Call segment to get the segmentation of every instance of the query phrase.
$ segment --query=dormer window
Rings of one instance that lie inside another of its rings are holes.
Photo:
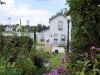
[[[63,30],[63,21],[58,21],[58,30]]]

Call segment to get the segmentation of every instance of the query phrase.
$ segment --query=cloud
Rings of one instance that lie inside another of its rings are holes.
[[[50,0],[34,0],[37,1],[52,1]]]
[[[33,25],[35,25],[39,23],[48,25],[48,21],[50,16],[51,16],[51,13],[47,10],[43,10],[45,9],[41,10],[43,9],[39,10],[33,9],[29,6],[31,5],[25,4],[21,4],[19,5],[15,4],[15,0],[2,0],[6,2],[6,5],[4,5],[0,6],[0,14],[1,12],[0,17],[0,21],[5,24],[6,22],[7,24],[7,18],[10,17],[11,17],[11,22],[14,23],[19,23],[19,19],[21,18],[22,19],[22,23],[25,24],[26,24],[26,20],[29,20],[31,25],[35,24]]]

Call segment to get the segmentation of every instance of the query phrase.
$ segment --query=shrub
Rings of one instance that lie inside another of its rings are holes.
[[[77,56],[76,53],[72,53],[69,61],[67,67],[68,67],[69,75],[99,75],[100,73],[100,66],[99,68],[100,64],[99,65],[100,61],[99,62],[98,58],[97,54],[94,54],[94,56],[92,60],[88,59],[89,58],[83,57],[79,58],[78,54]],[[80,55],[81,55],[81,54],[80,53]],[[99,59],[100,59],[100,58],[99,57]]]
[[[32,59],[32,60],[34,64],[38,69],[42,68],[43,64],[43,58],[37,55],[34,55]]]
[[[43,65],[40,69],[36,69],[34,74],[32,75],[41,75],[47,72],[47,70]]]
[[[16,68],[19,68],[23,70],[23,75],[33,75],[33,73],[34,73],[36,68],[33,64],[30,58],[21,57],[16,60],[16,65],[15,63]]]
[[[24,46],[24,48],[28,49],[26,50],[30,52],[31,49],[33,44],[33,39],[29,38],[31,37],[25,36],[20,36],[22,37],[18,37],[18,42],[20,47],[22,47]]]
[[[6,75],[22,75],[23,70],[22,69],[14,68],[13,68],[10,67],[6,69],[4,73]]]

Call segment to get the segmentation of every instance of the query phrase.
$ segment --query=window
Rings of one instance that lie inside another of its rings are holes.
[[[41,35],[41,37],[40,41],[43,42],[45,41],[44,35]]]
[[[54,34],[54,44],[57,44],[58,40],[58,34]]]
[[[49,43],[49,39],[48,38],[47,43]]]
[[[61,41],[65,41],[66,37],[65,35],[61,35]]]
[[[57,38],[58,36],[58,34],[54,34],[54,38]]]
[[[58,30],[63,30],[63,21],[58,21]]]
[[[59,39],[54,39],[54,44],[57,44],[58,40]]]
[[[43,38],[41,38],[40,41],[43,42],[46,40]]]
[[[58,40],[57,37],[58,39],[58,34],[54,34],[54,40],[58,41],[56,40]]]

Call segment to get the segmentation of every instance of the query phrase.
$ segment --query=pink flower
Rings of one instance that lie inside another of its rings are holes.
[[[54,71],[49,73],[48,75],[59,75],[59,72],[58,74],[57,70]]]

